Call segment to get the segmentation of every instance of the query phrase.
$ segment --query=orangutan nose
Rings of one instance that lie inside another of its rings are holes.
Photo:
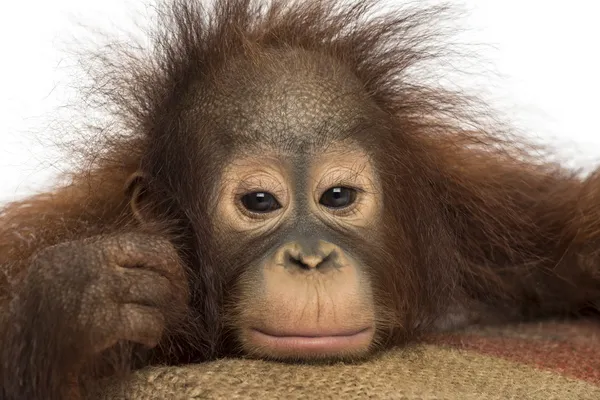
[[[306,270],[317,269],[327,265],[329,261],[334,258],[336,251],[336,246],[324,241],[320,241],[314,246],[309,246],[303,245],[297,242],[290,243],[284,246],[284,263],[288,266],[294,266]]]
[[[316,255],[303,255],[293,256],[290,254],[288,254],[288,259],[290,263],[298,266],[304,269],[312,269],[317,268],[327,261],[328,257],[323,257]]]

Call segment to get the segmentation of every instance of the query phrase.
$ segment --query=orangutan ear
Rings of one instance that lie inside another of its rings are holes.
[[[129,199],[129,203],[132,214],[137,221],[141,223],[147,222],[150,219],[148,214],[149,210],[147,184],[148,180],[145,174],[140,171],[137,171],[130,176],[125,185],[125,194]]]

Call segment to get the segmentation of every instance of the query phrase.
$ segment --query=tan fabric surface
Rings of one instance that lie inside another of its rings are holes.
[[[261,361],[232,359],[182,367],[156,367],[146,369],[135,374],[123,385],[106,385],[100,399],[128,399],[135,400],[158,399],[306,399],[466,399],[600,399],[600,388],[592,383],[567,377],[555,372],[473,351],[436,345],[422,345],[415,348],[390,351],[374,360],[356,365],[309,366],[305,365],[290,365]]]

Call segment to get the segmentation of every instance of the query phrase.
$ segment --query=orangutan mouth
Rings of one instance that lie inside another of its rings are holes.
[[[300,356],[305,355],[324,356],[340,354],[349,354],[366,351],[372,342],[374,331],[373,327],[368,327],[351,331],[327,332],[316,330],[306,330],[282,333],[276,332],[270,332],[255,328],[251,328],[248,340],[254,345],[280,356],[289,355],[293,355]]]

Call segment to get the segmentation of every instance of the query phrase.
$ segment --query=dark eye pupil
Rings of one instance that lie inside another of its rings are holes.
[[[335,187],[326,191],[322,196],[319,202],[323,205],[330,208],[341,208],[346,207],[352,204],[356,199],[356,190],[350,188],[344,187]]]
[[[262,213],[266,213],[274,211],[280,208],[280,205],[272,194],[265,192],[255,192],[244,195],[241,200],[244,207],[248,210],[253,212]]]

